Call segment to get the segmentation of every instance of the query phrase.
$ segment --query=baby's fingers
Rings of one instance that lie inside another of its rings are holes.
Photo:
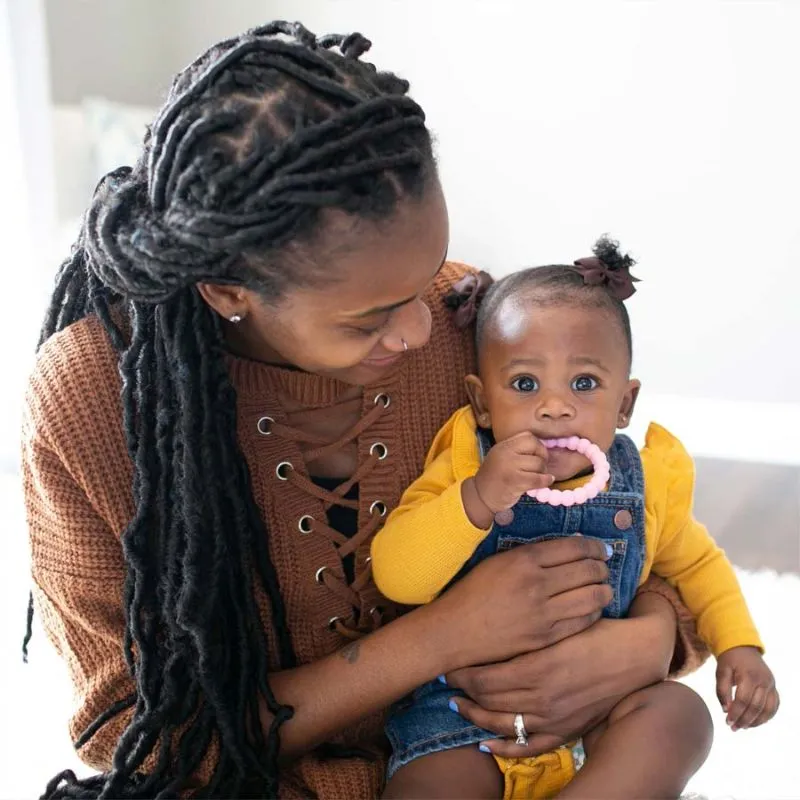
[[[554,477],[550,474],[537,472],[531,472],[525,471],[525,486],[524,491],[531,491],[539,489],[551,487],[554,481]]]
[[[751,703],[756,686],[753,681],[746,677],[737,681],[736,688],[735,697],[729,708],[727,716],[727,723],[735,732],[740,726],[740,721]]]
[[[548,457],[548,451],[542,442],[529,431],[525,431],[512,436],[503,443],[517,453],[532,456],[536,456],[546,461]]]
[[[719,666],[717,672],[717,694],[718,700],[723,710],[726,714],[729,710],[732,698],[733,682],[733,672],[732,668],[725,666]]]
[[[767,693],[764,706],[759,716],[753,723],[751,727],[757,727],[771,720],[775,715],[780,705],[780,700],[779,695],[776,689],[772,688]]]
[[[760,686],[756,686],[752,694],[751,701],[740,717],[735,726],[732,726],[732,730],[745,729],[752,727],[764,709],[768,693],[766,687]]]

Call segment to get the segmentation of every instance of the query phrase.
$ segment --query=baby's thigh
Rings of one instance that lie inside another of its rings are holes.
[[[403,798],[407,800],[432,800],[445,798],[466,797],[482,800],[500,800],[503,795],[503,776],[493,756],[478,751],[477,746],[471,745],[438,752],[420,757],[399,768],[387,783],[383,798]]]

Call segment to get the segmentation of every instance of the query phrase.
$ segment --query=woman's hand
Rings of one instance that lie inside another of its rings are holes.
[[[294,707],[295,715],[281,727],[281,755],[294,758],[370,714],[383,709],[437,674],[473,664],[502,660],[546,646],[591,625],[611,598],[611,589],[603,583],[608,575],[604,545],[596,540],[572,537],[523,546],[485,561],[436,601],[417,609],[323,659],[270,676],[271,687],[281,703]],[[264,730],[269,730],[274,718],[262,698],[261,719]]]
[[[484,561],[425,610],[439,618],[442,635],[438,650],[443,654],[443,670],[500,661],[546,647],[586,629],[600,617],[603,607],[611,601],[612,591],[606,583],[609,571],[605,562],[609,555],[606,545],[595,539],[574,536],[524,545]]]
[[[543,649],[526,653],[503,663],[466,668],[447,675],[448,684],[463,689],[470,699],[454,697],[460,713],[473,723],[511,739],[486,742],[486,746],[495,754],[506,757],[524,757],[547,751],[581,735],[605,718],[613,707],[628,694],[667,677],[675,645],[676,619],[671,604],[656,594],[645,594],[636,598],[627,620],[601,620],[584,631]],[[530,733],[528,747],[514,744],[513,720],[516,713],[523,713],[526,730]]]

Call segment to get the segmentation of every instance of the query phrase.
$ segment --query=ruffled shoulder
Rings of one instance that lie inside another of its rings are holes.
[[[687,518],[691,513],[693,502],[695,475],[694,461],[680,440],[665,428],[653,422],[647,430],[644,447],[641,452],[648,504],[659,506],[660,516]]]

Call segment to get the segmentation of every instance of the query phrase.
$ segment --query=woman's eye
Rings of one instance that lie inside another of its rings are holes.
[[[519,392],[526,393],[535,392],[538,388],[538,384],[536,380],[529,376],[522,376],[515,379],[511,384],[514,389]]]
[[[583,375],[584,376],[579,376],[573,380],[572,387],[573,391],[582,392],[592,391],[593,389],[597,388],[598,384],[597,380],[591,376]]]
[[[366,328],[356,327],[350,329],[357,335],[368,337],[376,334],[383,330],[388,324],[388,320],[378,325],[370,328]]]

